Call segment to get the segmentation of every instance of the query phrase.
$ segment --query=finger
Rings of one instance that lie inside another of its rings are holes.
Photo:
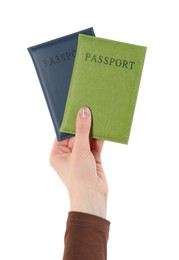
[[[71,137],[69,138],[68,139],[68,146],[71,150],[73,148],[74,144],[75,137]]]
[[[90,146],[91,146],[91,150],[95,151],[97,153],[101,154],[104,143],[104,140],[96,139],[92,139]]]
[[[54,143],[51,150],[50,154],[49,159],[50,164],[52,165],[57,156],[59,157],[59,155],[66,154],[70,153],[72,150],[74,142],[74,137],[73,137],[59,141],[55,138]]]
[[[82,107],[78,113],[77,115],[76,122],[76,133],[74,145],[74,151],[75,151],[79,153],[85,153],[90,151],[90,147],[89,136],[91,125],[91,113],[88,107]]]
[[[91,144],[91,152],[92,152],[95,159],[96,163],[101,163],[101,154],[104,142],[103,140],[95,139],[94,138]]]

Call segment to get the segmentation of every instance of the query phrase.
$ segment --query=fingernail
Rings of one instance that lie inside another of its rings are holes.
[[[89,117],[90,115],[90,111],[88,107],[84,107],[80,109],[80,117],[84,119]]]

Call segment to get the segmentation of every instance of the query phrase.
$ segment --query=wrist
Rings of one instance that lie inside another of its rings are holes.
[[[87,213],[93,215],[98,216],[102,218],[106,219],[107,207],[107,197],[102,194],[89,195],[83,194],[76,194],[70,197],[70,211],[74,211],[78,212]]]

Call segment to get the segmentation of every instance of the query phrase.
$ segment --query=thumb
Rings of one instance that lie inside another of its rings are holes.
[[[89,136],[91,125],[91,113],[88,107],[82,107],[79,111],[77,115],[76,122],[76,132],[74,146],[74,150],[78,153],[82,153],[82,154],[87,152],[87,154],[90,150]]]

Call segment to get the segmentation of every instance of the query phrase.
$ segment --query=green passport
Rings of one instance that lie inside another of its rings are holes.
[[[79,109],[84,106],[89,107],[92,113],[92,124],[90,136],[94,138],[128,144],[134,113],[144,62],[147,47],[90,36],[80,34],[78,37],[78,46],[71,80],[63,119],[60,131],[68,133],[75,134],[76,115]]]

